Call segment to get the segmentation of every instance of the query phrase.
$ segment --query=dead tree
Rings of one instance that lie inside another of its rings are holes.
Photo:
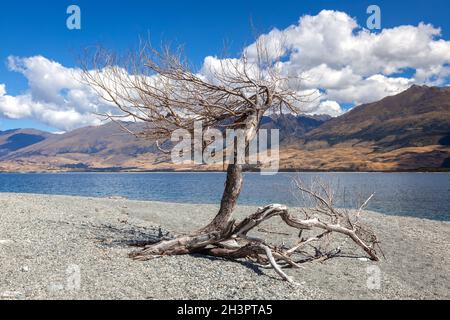
[[[158,142],[168,140],[175,129],[184,129],[192,131],[196,121],[201,121],[205,130],[209,128],[234,129],[244,130],[246,147],[256,137],[263,116],[269,112],[301,114],[304,103],[311,102],[311,96],[299,94],[298,90],[290,89],[298,85],[299,80],[279,75],[279,61],[271,56],[262,42],[256,41],[255,52],[251,56],[245,52],[240,58],[215,60],[216,64],[199,73],[195,72],[185,59],[182,50],[171,50],[167,47],[157,50],[147,44],[123,62],[113,55],[99,49],[84,65],[84,79],[101,97],[121,111],[119,115],[108,115],[112,120],[131,119],[147,124],[146,129],[138,134]],[[350,223],[324,199],[317,194],[310,193],[318,202],[318,211],[331,219],[327,222],[317,218],[300,219],[290,214],[284,205],[272,205],[259,209],[255,214],[236,224],[233,216],[243,184],[242,164],[238,163],[235,151],[233,160],[228,164],[227,177],[219,211],[214,219],[203,228],[187,236],[182,236],[145,247],[142,251],[131,253],[135,260],[146,260],[161,256],[200,253],[232,259],[244,258],[271,265],[285,280],[292,281],[280,268],[280,262],[294,267],[298,266],[293,257],[302,247],[322,237],[322,235],[302,241],[293,248],[288,249],[268,244],[264,239],[252,237],[248,234],[263,222],[278,216],[288,225],[299,230],[320,229],[326,234],[339,233],[348,236],[356,243],[374,260],[378,258],[373,246],[377,242],[360,236],[359,225]]]

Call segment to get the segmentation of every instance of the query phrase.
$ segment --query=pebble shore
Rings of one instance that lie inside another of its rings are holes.
[[[212,205],[194,205],[133,201],[117,197],[107,199],[21,194],[0,194],[0,300],[33,299],[276,299],[450,299],[450,222],[445,222],[383,215],[375,212],[364,212],[364,218],[378,232],[386,259],[379,263],[351,257],[336,258],[323,263],[309,263],[298,269],[289,269],[285,271],[301,285],[292,286],[281,280],[273,270],[255,266],[244,261],[234,262],[200,256],[167,257],[145,262],[137,262],[128,258],[128,254],[137,248],[131,246],[150,241],[167,232],[178,234],[199,228],[212,218],[218,209]],[[293,232],[276,220],[263,227],[280,232]],[[255,211],[255,207],[239,207],[237,217],[241,218]],[[343,242],[343,251],[362,253],[348,243]],[[279,241],[278,236],[272,235],[270,240]]]

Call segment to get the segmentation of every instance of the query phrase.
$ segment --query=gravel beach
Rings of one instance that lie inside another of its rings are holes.
[[[389,216],[373,212],[364,212],[365,221],[371,224],[381,239],[386,260],[378,263],[351,257],[341,257],[326,261],[305,264],[302,269],[287,269],[287,273],[301,285],[292,286],[282,281],[273,270],[254,266],[245,262],[233,262],[199,256],[168,257],[145,262],[137,262],[127,258],[134,245],[151,240],[167,230],[177,234],[199,228],[215,215],[217,208],[212,205],[190,205],[135,201],[118,198],[105,199],[21,194],[0,194],[0,299],[374,299],[450,299],[450,223],[412,218]],[[263,226],[269,230],[296,233],[275,220]],[[343,252],[363,254],[347,241],[342,243]],[[256,210],[251,207],[239,207],[237,216],[242,217]],[[270,235],[271,239],[281,242],[280,235]]]

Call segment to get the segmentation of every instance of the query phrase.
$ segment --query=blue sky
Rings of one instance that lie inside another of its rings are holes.
[[[7,94],[13,96],[21,95],[29,89],[27,78],[21,72],[13,72],[7,64],[8,56],[23,57],[43,56],[68,68],[77,66],[77,58],[83,48],[99,44],[118,51],[124,50],[137,44],[139,35],[144,36],[149,32],[153,41],[157,42],[162,39],[185,44],[189,56],[196,65],[201,66],[205,57],[220,54],[225,41],[229,46],[232,53],[237,53],[245,46],[252,43],[254,39],[250,24],[251,20],[259,32],[266,33],[274,28],[283,29],[298,22],[302,15],[316,15],[323,9],[343,11],[363,26],[367,18],[366,9],[371,4],[378,4],[382,11],[382,28],[391,28],[402,25],[417,25],[422,21],[441,28],[441,39],[450,39],[450,20],[448,16],[450,5],[449,0],[399,1],[323,1],[319,0],[271,1],[236,0],[228,1],[150,1],[129,0],[125,1],[41,0],[38,1],[2,1],[0,8],[0,83],[6,86]],[[55,125],[32,117],[13,120],[0,114],[0,130],[21,127],[32,127],[52,131],[58,131]],[[82,30],[71,31],[66,28],[66,8],[73,3],[82,9]],[[345,107],[349,103],[343,100],[339,103]]]

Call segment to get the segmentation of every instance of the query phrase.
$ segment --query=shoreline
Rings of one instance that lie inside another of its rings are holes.
[[[114,194],[106,196],[104,195],[92,196],[48,193],[24,192],[4,192],[0,191],[0,195],[15,195],[19,194],[40,197],[38,196],[47,197],[51,197],[74,198],[74,200],[80,199],[105,200],[119,200],[152,204],[158,204],[162,206],[167,205],[173,205],[206,206],[214,207],[218,206],[219,200],[216,202],[185,202],[173,200],[169,201],[157,200],[152,200],[137,198],[130,198],[124,195]],[[436,218],[396,213],[390,214],[382,211],[378,211],[371,209],[367,209],[364,211],[391,217],[410,218],[429,221],[444,222],[450,222],[450,218]],[[238,205],[238,207],[245,208],[257,208],[263,205],[267,205],[270,203],[253,204],[255,203],[243,203]],[[291,209],[300,209],[298,207],[287,205]],[[347,209],[352,210],[352,208],[339,208],[342,209]]]
[[[450,299],[450,272],[446,267],[450,262],[450,258],[444,254],[450,251],[448,236],[450,232],[450,222],[435,221],[411,217],[396,217],[373,212],[365,212],[363,218],[373,226],[381,238],[383,250],[389,259],[377,264],[343,257],[330,260],[325,263],[312,263],[304,265],[304,269],[286,271],[303,285],[297,288],[292,288],[278,278],[274,270],[256,267],[246,262],[232,262],[198,256],[167,257],[146,262],[136,262],[128,258],[128,254],[135,249],[129,245],[155,238],[161,228],[174,233],[187,232],[197,229],[214,216],[217,206],[184,204],[129,200],[121,198],[102,198],[6,193],[0,193],[1,212],[0,237],[0,299],[257,299]],[[367,266],[379,267],[382,275],[380,290],[367,289]],[[69,266],[79,266],[81,281],[80,287],[70,291],[66,286]],[[274,219],[264,227],[281,232],[292,231]],[[253,212],[256,207],[240,206],[235,217],[240,219]],[[361,253],[347,243],[343,243],[344,252]]]
[[[0,174],[57,174],[80,173],[89,173],[120,174],[132,174],[155,173],[226,173],[226,170],[162,170],[164,169],[151,170],[110,170],[108,168],[104,170],[100,169],[96,170],[70,170],[66,171],[62,170],[53,170],[31,171],[0,171]],[[450,168],[426,168],[422,169],[420,168],[416,170],[384,170],[363,171],[341,170],[322,170],[288,169],[279,169],[276,173],[383,173],[387,174],[396,173],[450,173]],[[260,173],[260,170],[243,170],[244,173]]]

